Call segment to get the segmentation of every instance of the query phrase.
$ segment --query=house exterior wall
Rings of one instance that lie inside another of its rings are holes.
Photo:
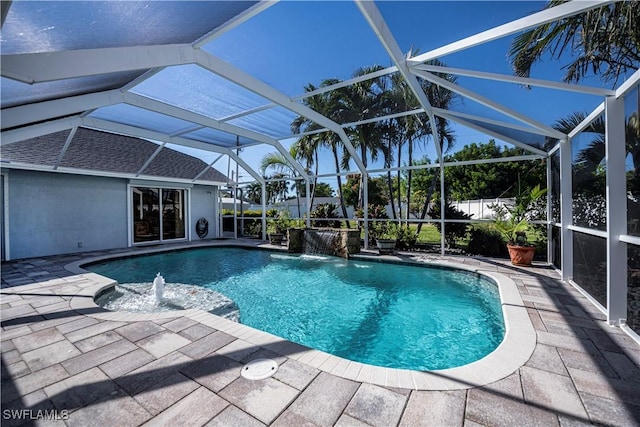
[[[127,180],[110,178],[17,170],[10,170],[8,174],[8,211],[9,227],[5,232],[9,233],[9,254],[12,259],[16,259],[122,247],[127,247],[127,202],[126,198]]]
[[[197,221],[201,218],[205,218],[208,222],[208,233],[203,239],[211,239],[219,237],[218,228],[219,228],[218,219],[218,188],[214,186],[194,186],[191,190],[191,203],[190,222],[189,226],[190,230],[191,240],[196,241],[201,240],[196,231],[196,227]]]
[[[7,235],[8,249],[2,259],[19,259],[126,247],[130,245],[129,239],[130,215],[128,211],[129,189],[129,179],[123,178],[102,177],[12,169],[2,171],[8,183],[7,190],[8,196],[4,211],[7,215],[9,225],[3,230]],[[217,238],[217,187],[196,185],[190,189],[190,204],[187,239],[190,235],[192,240],[200,240],[195,230],[196,221],[203,216],[209,222],[209,232],[205,239]],[[175,188],[184,188],[181,184]]]

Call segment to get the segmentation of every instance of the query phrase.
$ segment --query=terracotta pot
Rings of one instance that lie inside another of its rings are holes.
[[[535,246],[522,246],[512,245],[508,244],[507,246],[512,264],[517,265],[531,265],[535,252]]]

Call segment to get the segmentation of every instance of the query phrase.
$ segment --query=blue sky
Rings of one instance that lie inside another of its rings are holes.
[[[205,46],[204,49],[218,56],[290,96],[302,94],[307,83],[318,85],[325,78],[349,79],[359,67],[374,65],[389,66],[393,63],[355,5],[346,1],[319,2],[299,1],[284,1],[273,6]],[[542,9],[547,2],[511,1],[486,2],[480,1],[460,2],[412,1],[408,2],[384,1],[376,3],[403,52],[414,51],[424,52],[527,15]],[[528,90],[516,85],[459,77],[459,84],[548,125],[574,111],[590,111],[602,102],[601,98],[538,88]],[[507,74],[512,74],[507,54],[512,38],[504,38],[441,58],[448,66]],[[532,77],[560,81],[563,71],[560,63],[548,60],[533,68]],[[487,142],[490,138],[471,129],[455,125],[458,149],[471,142]],[[467,100],[457,107],[459,111],[488,116],[508,122],[512,120],[471,101]],[[246,149],[242,156],[251,165],[257,168],[263,155],[274,149],[267,147]],[[334,172],[332,159],[325,155],[320,159],[321,172]],[[435,158],[431,142],[422,153]],[[226,165],[216,164],[226,174]],[[586,81],[591,85],[600,85],[599,81]],[[282,142],[286,147],[291,140]]]

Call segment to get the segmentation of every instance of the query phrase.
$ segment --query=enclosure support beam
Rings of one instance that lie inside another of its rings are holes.
[[[621,235],[627,234],[627,223],[625,165],[626,150],[625,143],[625,121],[624,98],[607,97],[605,101],[606,141],[606,166],[607,228],[607,318],[609,324],[618,326],[626,323],[627,311],[627,248],[625,243],[620,240]]]
[[[310,181],[308,177],[305,181],[306,197],[306,227],[309,228],[311,227],[310,220],[310,218],[312,206],[310,206],[311,202],[311,196]]]
[[[561,260],[562,280],[567,281],[573,278],[573,233],[569,227],[572,223],[572,196],[571,145],[570,139],[560,141],[560,186],[561,232]]]
[[[440,218],[441,226],[441,255],[445,256],[445,246],[446,242],[445,235],[445,230],[446,226],[445,221],[446,201],[445,192],[445,169],[443,163],[441,162],[439,170],[440,170],[440,212],[441,220]]]
[[[266,209],[266,181],[261,182],[261,191],[262,213],[261,220],[262,226],[262,240],[266,240],[267,238]]]
[[[553,254],[552,227],[552,192],[551,194],[552,186],[552,166],[551,157],[547,157],[546,162],[546,186],[547,190],[546,197],[546,214],[547,224],[546,228],[547,240],[547,263],[552,264],[553,262]]]

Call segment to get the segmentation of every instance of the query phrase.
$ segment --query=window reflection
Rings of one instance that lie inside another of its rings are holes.
[[[628,277],[627,300],[627,323],[635,332],[640,334],[640,247],[629,245],[628,248]]]
[[[601,230],[606,230],[606,174],[605,151],[605,124],[604,115],[600,115],[582,132],[572,139],[572,164],[573,208],[573,224],[582,227]]]
[[[573,270],[574,276],[573,280],[599,302],[603,307],[607,307],[607,282],[606,278],[607,270],[606,239],[577,232],[573,232]]]
[[[627,154],[626,159],[627,204],[627,232],[631,235],[640,236],[640,119],[639,115],[640,107],[640,92],[637,86],[636,88],[625,96],[626,149]]]
[[[185,190],[179,189],[166,189],[139,187],[132,187],[133,227],[133,243],[167,240],[185,238]]]

